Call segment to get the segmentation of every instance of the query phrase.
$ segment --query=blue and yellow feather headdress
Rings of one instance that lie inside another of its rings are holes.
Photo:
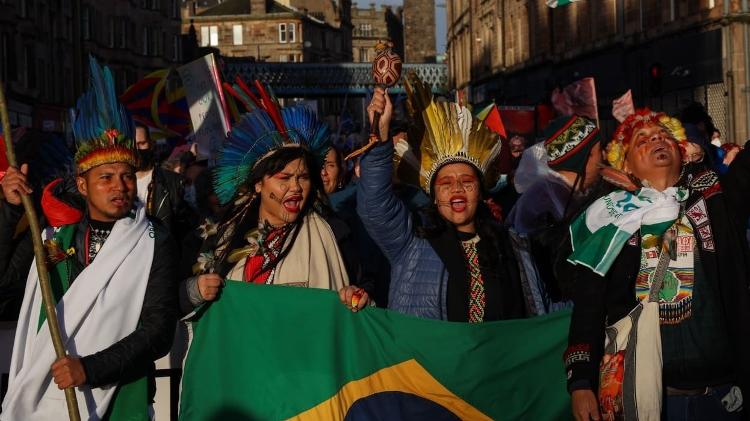
[[[316,161],[321,165],[330,147],[329,130],[328,126],[318,120],[314,112],[303,106],[294,106],[281,108],[269,88],[264,87],[260,82],[256,81],[255,86],[258,92],[257,96],[250,91],[244,83],[234,86],[230,93],[243,103],[249,111],[242,115],[232,130],[220,153],[218,163],[214,173],[214,181],[215,191],[222,204],[226,204],[233,199],[242,185],[248,182],[253,168],[262,160],[268,157],[281,148],[293,146],[306,148],[316,157]]]
[[[113,77],[108,67],[101,67],[94,58],[89,56],[90,80],[89,90],[79,98],[76,107],[76,117],[73,127],[77,148],[75,159],[78,174],[81,174],[96,166],[113,163],[124,163],[135,166],[136,160],[133,137],[134,133],[132,119],[123,105],[119,102],[115,92]]]

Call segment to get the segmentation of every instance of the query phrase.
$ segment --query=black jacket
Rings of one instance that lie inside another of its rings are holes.
[[[184,190],[184,178],[175,172],[165,170],[158,166],[154,166],[152,174],[152,180],[149,186],[148,203],[147,211],[148,215],[158,219],[164,223],[168,228],[175,240],[179,242],[187,231],[187,229],[190,225],[188,220],[187,205],[183,200]]]
[[[145,376],[154,370],[153,361],[165,355],[171,348],[178,317],[178,284],[177,267],[178,259],[177,250],[168,229],[159,221],[152,218],[155,235],[154,255],[145,294],[138,327],[129,335],[105,349],[92,355],[80,356],[86,375],[86,383],[93,387],[101,387],[119,382],[123,383]],[[23,238],[26,243],[17,245],[11,264],[6,266],[3,278],[3,285],[15,285],[24,289],[33,254],[33,249],[30,234]],[[8,226],[15,227],[23,212],[21,206],[11,206],[4,202],[0,216],[0,250],[4,250],[11,241]],[[83,262],[73,266],[71,277],[77,276],[83,268]],[[25,267],[20,267],[20,262],[29,262]],[[5,295],[5,287],[1,292]]]
[[[738,155],[730,171],[716,184],[716,175],[708,171],[694,172],[690,182],[691,193],[686,204],[686,210],[701,199],[705,201],[714,243],[705,243],[699,238],[696,229],[697,251],[701,260],[707,281],[716,285],[719,293],[720,306],[734,357],[733,366],[735,370],[734,381],[742,388],[744,396],[750,396],[750,364],[745,355],[750,346],[750,293],[748,289],[750,266],[745,258],[747,254],[747,244],[745,234],[750,207],[750,202],[746,199],[750,186],[750,150],[746,149]],[[605,324],[612,324],[629,313],[637,304],[634,291],[635,282],[640,266],[640,242],[637,237],[633,245],[626,244],[605,277],[598,276],[590,270],[579,266],[573,299],[575,303],[570,327],[569,346],[565,358],[569,389],[596,389],[599,363],[603,350]]]
[[[16,235],[17,228],[23,211],[23,207],[11,205],[3,201],[0,205],[0,320],[7,321],[13,321],[17,320],[23,298],[28,272],[33,260],[33,248],[30,230],[27,229]]]

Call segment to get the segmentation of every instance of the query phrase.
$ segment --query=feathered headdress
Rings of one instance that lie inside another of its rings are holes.
[[[256,80],[255,85],[258,92],[257,97],[243,82],[240,89],[227,90],[247,107],[249,111],[241,116],[239,121],[233,128],[219,155],[219,160],[214,175],[215,191],[222,204],[228,203],[237,193],[241,185],[247,183],[252,170],[260,161],[269,156],[282,147],[294,146],[303,147],[312,152],[320,166],[330,147],[329,130],[327,125],[317,120],[316,114],[305,106],[297,106],[281,108],[272,93]]]
[[[431,187],[434,176],[443,165],[458,162],[470,164],[481,173],[486,187],[491,188],[497,180],[498,174],[492,167],[499,155],[501,147],[498,136],[490,130],[479,120],[473,117],[469,109],[454,102],[437,102],[432,96],[428,86],[413,73],[403,80],[408,97],[410,111],[421,114],[425,128],[420,148],[420,184],[427,193],[431,193]]]
[[[668,131],[680,145],[687,140],[685,130],[679,120],[660,112],[654,112],[647,108],[637,109],[634,114],[629,115],[618,127],[615,132],[611,141],[607,146],[607,160],[612,167],[619,170],[623,168],[624,162],[634,133],[638,129],[647,124],[655,124],[660,125]]]
[[[78,174],[83,173],[94,167],[105,164],[121,162],[135,166],[136,158],[133,146],[133,122],[124,106],[118,101],[111,72],[108,67],[101,68],[96,60],[90,56],[90,88],[78,99],[76,119],[73,125],[73,130],[77,145],[77,151],[75,158]]]

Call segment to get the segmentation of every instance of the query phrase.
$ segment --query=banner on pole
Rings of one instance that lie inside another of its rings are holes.
[[[194,140],[198,147],[198,157],[208,157],[211,167],[216,161],[218,152],[230,128],[228,117],[225,107],[218,68],[213,54],[209,54],[201,58],[180,67],[177,70],[182,80],[189,108],[190,115],[194,130]]]

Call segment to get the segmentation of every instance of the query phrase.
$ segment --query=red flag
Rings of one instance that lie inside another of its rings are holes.
[[[628,90],[624,95],[619,98],[615,99],[612,104],[612,114],[618,122],[622,122],[630,115],[635,113],[631,90]]]
[[[598,121],[598,113],[595,84],[594,78],[590,77],[576,81],[562,89],[557,88],[552,92],[551,101],[555,109],[562,115],[570,115],[574,114],[587,117]]]
[[[478,117],[479,117],[490,130],[498,134],[503,138],[507,137],[506,129],[505,129],[499,110],[495,104],[491,104],[489,108],[482,111]]]

